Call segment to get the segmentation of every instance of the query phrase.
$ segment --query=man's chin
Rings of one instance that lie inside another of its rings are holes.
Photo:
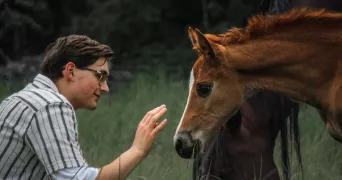
[[[89,109],[90,110],[96,110],[97,107],[96,106]]]
[[[91,110],[95,110],[97,108],[97,104],[96,103],[94,104],[88,105],[88,106],[83,109]]]
[[[97,106],[98,105],[95,105],[91,107],[90,110],[96,110]]]

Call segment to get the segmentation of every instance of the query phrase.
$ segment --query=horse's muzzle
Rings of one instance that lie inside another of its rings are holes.
[[[194,152],[195,142],[192,138],[189,131],[185,131],[177,134],[174,145],[177,152],[180,157],[190,159]]]

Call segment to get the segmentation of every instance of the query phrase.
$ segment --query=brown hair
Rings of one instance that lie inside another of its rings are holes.
[[[70,35],[68,36],[59,38],[54,42],[47,46],[46,50],[46,54],[43,62],[41,66],[40,73],[48,77],[54,81],[63,76],[62,71],[65,65],[69,62],[73,62],[76,66],[80,68],[88,66],[96,62],[100,57],[104,57],[107,61],[112,58],[113,54],[112,50],[109,46],[102,44],[83,35]]]

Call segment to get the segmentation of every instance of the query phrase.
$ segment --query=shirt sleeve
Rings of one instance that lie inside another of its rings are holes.
[[[99,172],[100,171],[96,168],[92,167],[79,167],[77,168],[68,168],[59,170],[51,174],[51,176],[50,176],[52,180],[64,180],[68,179],[79,180],[95,180]]]
[[[28,131],[27,132],[25,140],[38,157],[41,162],[44,166],[48,175],[61,169],[87,166],[87,164],[83,157],[78,141],[77,122],[73,108],[69,104],[62,102],[58,103],[53,103],[47,105],[36,112],[32,120]]]

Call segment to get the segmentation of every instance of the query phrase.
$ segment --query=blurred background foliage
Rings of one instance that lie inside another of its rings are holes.
[[[132,72],[146,72],[163,71],[169,73],[174,77],[187,77],[192,64],[195,60],[195,54],[192,49],[187,33],[188,26],[199,28],[203,33],[221,33],[233,26],[243,26],[249,16],[267,9],[270,2],[266,0],[164,0],[61,0],[0,0],[0,65],[5,66],[10,62],[22,62],[29,61],[40,62],[45,48],[49,43],[61,36],[72,34],[84,34],[103,43],[110,45],[115,52],[114,69],[123,69]],[[24,67],[18,70],[19,65],[14,65],[14,71],[26,71]],[[36,72],[33,66],[29,72]]]

